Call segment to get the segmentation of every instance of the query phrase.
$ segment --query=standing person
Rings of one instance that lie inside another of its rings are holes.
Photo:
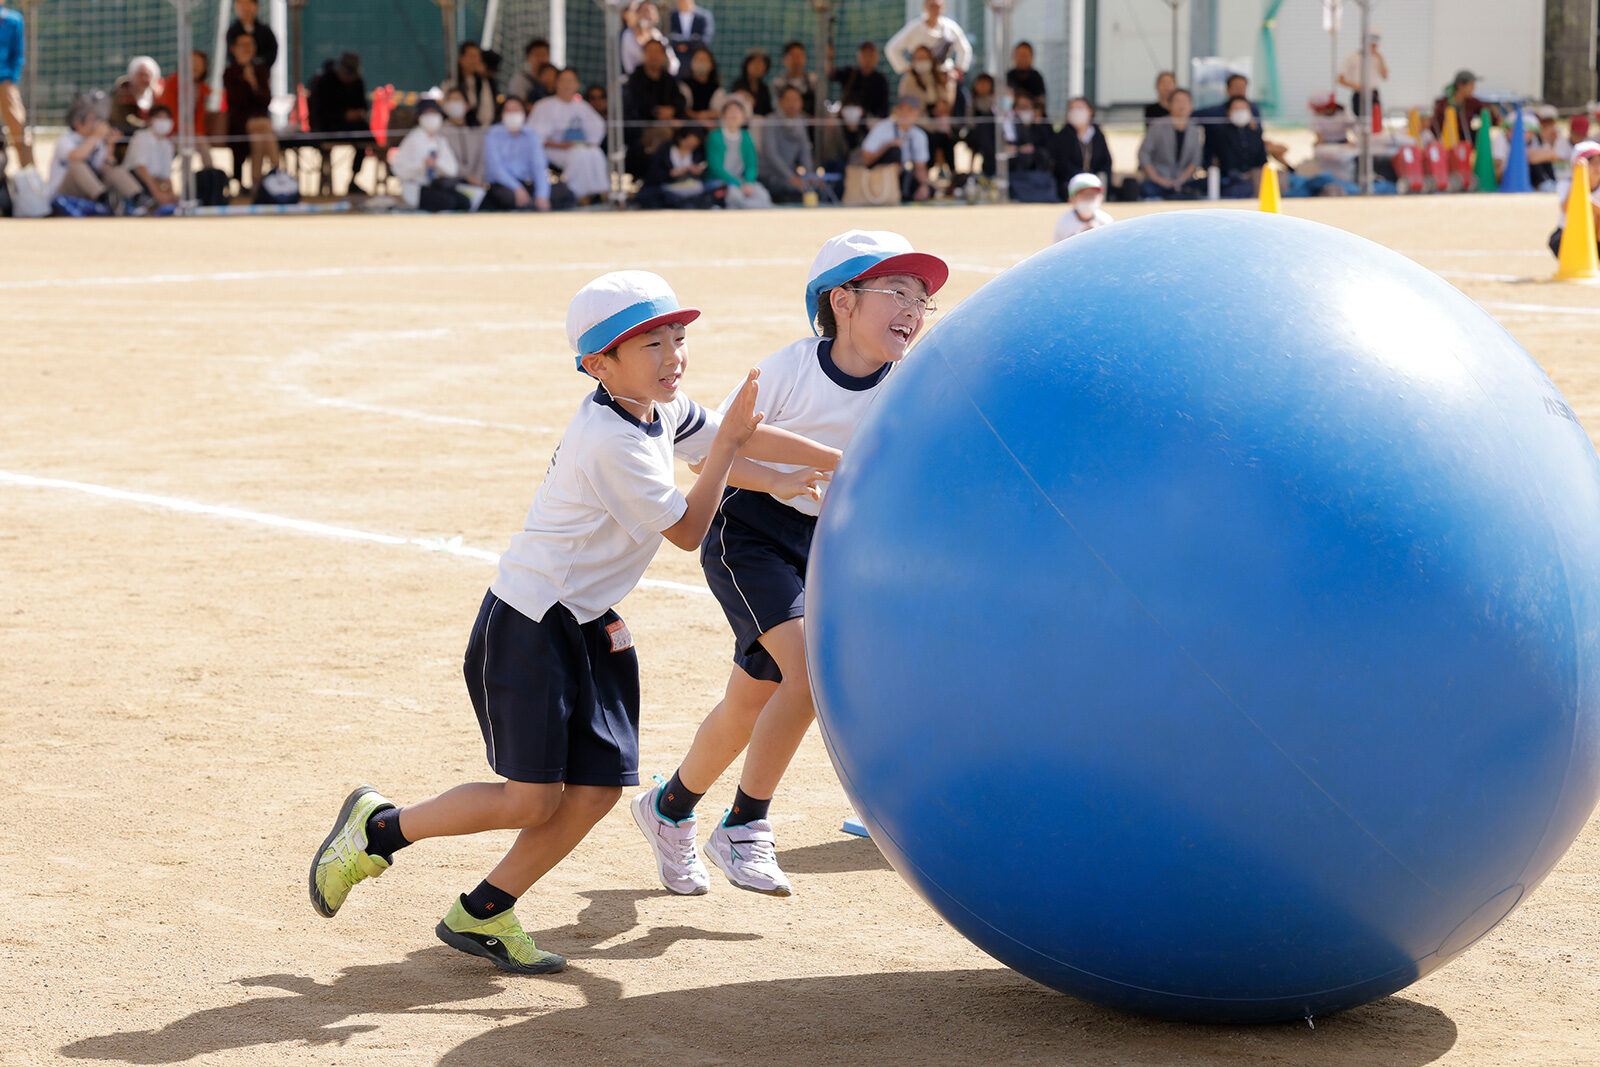
[[[1170,98],[1171,114],[1152,123],[1140,145],[1141,196],[1147,199],[1193,199],[1201,194],[1204,179],[1199,175],[1204,149],[1204,138],[1200,126],[1192,120],[1192,98],[1186,89],[1175,89]]]
[[[1582,141],[1573,147],[1571,174],[1557,185],[1556,195],[1559,218],[1557,229],[1550,235],[1548,244],[1553,255],[1560,257],[1560,246],[1567,220],[1567,203],[1574,181],[1585,181],[1589,190],[1589,200],[1595,223],[1595,232],[1597,236],[1597,252],[1600,252],[1600,141]]]
[[[1006,86],[1012,93],[1024,93],[1032,100],[1041,114],[1048,114],[1046,85],[1041,74],[1034,66],[1034,52],[1030,42],[1024,41],[1017,44],[1013,53],[1013,66],[1006,74]]]
[[[1147,131],[1156,120],[1167,117],[1171,114],[1170,103],[1172,95],[1177,89],[1177,81],[1173,71],[1160,71],[1155,80],[1156,101],[1144,107],[1145,126]]]
[[[26,56],[26,23],[22,14],[7,5],[8,0],[0,0],[0,123],[4,124],[6,137],[18,153],[19,165],[26,167],[33,163],[31,134],[28,127],[26,113],[18,87]],[[0,154],[0,177],[6,172],[4,157]]]
[[[708,168],[712,178],[726,184],[726,206],[731,209],[767,208],[772,206],[772,199],[766,188],[759,183],[759,159],[751,135],[745,127],[746,118],[745,105],[736,99],[730,99],[723,105],[720,125],[709,133],[706,144]]]
[[[1069,186],[1073,178],[1082,173],[1098,174],[1108,180],[1113,170],[1113,163],[1105,135],[1095,122],[1094,109],[1087,98],[1079,96],[1069,100],[1067,106],[1066,123],[1055,136],[1051,148],[1057,182],[1063,199],[1070,200]]]
[[[1340,85],[1351,91],[1351,113],[1358,117],[1365,112],[1361,98],[1361,78],[1362,50],[1358,48],[1345,57],[1340,65],[1337,80]],[[1387,63],[1380,50],[1381,35],[1373,31],[1366,36],[1367,49],[1370,55],[1369,68],[1371,83],[1371,94],[1374,102],[1381,106],[1380,84],[1389,77]]]
[[[280,161],[280,147],[270,120],[269,107],[271,98],[268,69],[255,62],[255,37],[242,33],[230,44],[230,55],[233,61],[225,70],[223,80],[230,145],[237,161],[243,158],[240,142],[247,142],[253,183],[258,188],[267,170],[278,168]],[[236,173],[242,176],[242,167],[236,166]]]
[[[677,78],[680,72],[680,61],[669,40],[659,27],[659,8],[650,0],[637,0],[624,11],[624,25],[620,40],[620,60],[623,76],[629,76],[644,60],[647,47],[653,43],[659,43],[665,51],[665,68],[670,77]]]
[[[464,41],[458,48],[456,77],[446,82],[441,89],[460,88],[467,104],[467,124],[473,126],[490,127],[496,123],[498,116],[498,87],[485,66],[481,47],[470,41]]]
[[[926,201],[933,195],[928,174],[930,156],[928,134],[917,123],[922,109],[920,99],[914,96],[901,96],[891,116],[875,125],[863,140],[860,148],[862,164],[867,167],[892,163],[901,166],[901,200]]]
[[[1098,175],[1090,173],[1074,175],[1067,184],[1067,198],[1072,206],[1059,217],[1054,229],[1053,240],[1058,242],[1086,231],[1114,223],[1113,217],[1103,209],[1104,195],[1104,184]]]
[[[973,59],[972,47],[961,25],[944,15],[945,0],[925,0],[923,17],[909,22],[886,43],[885,51],[891,66],[896,73],[903,74],[910,69],[913,55],[917,47],[928,46],[938,70],[956,81],[960,80],[971,67]]]
[[[254,62],[269,69],[276,63],[279,50],[279,42],[270,26],[258,20],[259,9],[258,0],[234,0],[233,8],[236,16],[227,29],[225,39],[226,47],[231,55],[234,41],[240,36],[247,35],[254,39],[256,46]]]
[[[532,210],[547,212],[551,209],[548,164],[539,133],[526,129],[526,111],[522,101],[513,97],[505,101],[500,121],[489,129],[485,138],[484,151],[486,179],[489,183],[488,193],[481,206],[487,210]]]
[[[1444,95],[1436,100],[1430,128],[1436,138],[1442,138],[1446,113],[1453,110],[1456,114],[1458,134],[1462,140],[1473,143],[1474,123],[1482,112],[1488,111],[1490,122],[1499,123],[1499,113],[1495,108],[1474,96],[1477,76],[1469,70],[1464,69],[1457,72]]]
[[[736,888],[787,897],[792,888],[778,861],[768,806],[815,715],[805,655],[804,606],[806,567],[821,500],[804,495],[786,499],[747,489],[726,490],[702,544],[701,567],[735,634],[734,665],[722,700],[703,721],[687,754],[671,778],[637,795],[630,805],[635,821],[654,852],[661,884],[674,893],[693,896],[707,892],[710,878],[698,854],[695,807],[742,751],[747,754],[732,804],[708,837],[706,852]],[[804,296],[813,335],[786,346],[759,363],[766,423],[842,450],[921,328],[949,271],[942,259],[916,251],[899,233],[851,230],[825,242],[811,266]]]
[[[563,172],[563,179],[574,196],[586,203],[610,193],[611,185],[608,163],[600,145],[605,135],[605,122],[581,96],[579,77],[574,69],[566,68],[559,73],[555,93],[533,106],[527,122],[541,138],[547,158]]]
[[[355,885],[388,869],[398,851],[426,838],[519,828],[514,846],[476,888],[455,898],[434,932],[444,943],[518,975],[553,973],[566,966],[561,956],[538,948],[513,912],[519,899],[571,852],[637,780],[639,673],[632,637],[613,606],[636,586],[664,539],[688,551],[701,543],[740,455],[771,462],[832,463],[835,451],[758,424],[756,371],[750,373],[724,414],[704,410],[679,387],[688,358],[685,328],[700,312],[681,306],[665,280],[644,271],[618,271],[595,279],[578,292],[569,308],[565,328],[579,368],[599,381],[567,427],[520,531],[502,556],[468,641],[463,673],[496,782],[461,785],[421,803],[398,806],[367,785],[347,796],[327,837],[314,854],[308,882],[312,906],[323,917],[335,916]],[[675,488],[674,457],[704,465],[687,495]]]
[[[808,55],[805,45],[797,40],[791,40],[784,45],[781,58],[783,69],[772,81],[774,100],[786,88],[794,88],[802,94],[802,113],[808,116],[815,114],[816,108],[818,80],[816,74],[807,69]]]
[[[714,19],[710,12],[698,6],[694,0],[675,0],[675,11],[668,17],[667,34],[670,46],[682,65],[686,64],[699,48],[709,48],[715,33]]]
[[[511,76],[507,89],[507,95],[517,97],[532,105],[546,97],[548,93],[539,77],[541,70],[550,63],[550,45],[546,38],[534,37],[525,44],[525,65]]]

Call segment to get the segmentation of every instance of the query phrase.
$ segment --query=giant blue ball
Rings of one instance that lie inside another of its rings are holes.
[[[1503,328],[1464,295],[1406,258],[1346,232],[1286,217],[1244,212],[1184,212],[1118,223],[1045,250],[989,282],[930,330],[862,423],[830,491],[814,542],[808,593],[809,654],[824,739],[847,791],[894,868],[963,935],[1003,963],[1064,992],[1134,1012],[1211,1022],[1298,1019],[1355,1006],[1398,990],[1468,949],[1530,894],[1581,831],[1600,786],[1600,460],[1553,382]]]

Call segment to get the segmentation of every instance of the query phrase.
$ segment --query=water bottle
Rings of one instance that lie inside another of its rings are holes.
[[[1208,168],[1207,175],[1207,198],[1211,200],[1220,200],[1220,167],[1213,165]]]

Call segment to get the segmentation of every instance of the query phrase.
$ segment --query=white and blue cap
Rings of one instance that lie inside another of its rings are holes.
[[[904,236],[890,231],[849,230],[826,241],[812,264],[805,293],[807,316],[815,333],[820,296],[823,292],[852,281],[897,274],[910,275],[923,281],[931,297],[948,280],[949,268],[943,260],[930,254],[916,252]]]
[[[667,323],[690,323],[701,315],[699,308],[681,307],[674,292],[662,277],[647,271],[629,270],[608,273],[589,282],[572,298],[565,323],[569,344],[577,355],[577,367],[582,370],[582,356],[603,352],[627,339]]]

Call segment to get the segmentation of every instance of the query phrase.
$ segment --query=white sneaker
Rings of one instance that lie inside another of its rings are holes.
[[[663,784],[657,777],[655,786],[635,797],[630,805],[634,819],[654,851],[660,879],[665,888],[678,895],[700,895],[708,892],[710,883],[707,870],[699,857],[696,845],[697,822],[694,815],[678,824],[661,817],[656,801]]]
[[[707,840],[707,852],[712,862],[721,869],[735,887],[776,896],[791,896],[791,885],[776,861],[775,838],[770,822],[765,819],[731,827],[720,821]]]

